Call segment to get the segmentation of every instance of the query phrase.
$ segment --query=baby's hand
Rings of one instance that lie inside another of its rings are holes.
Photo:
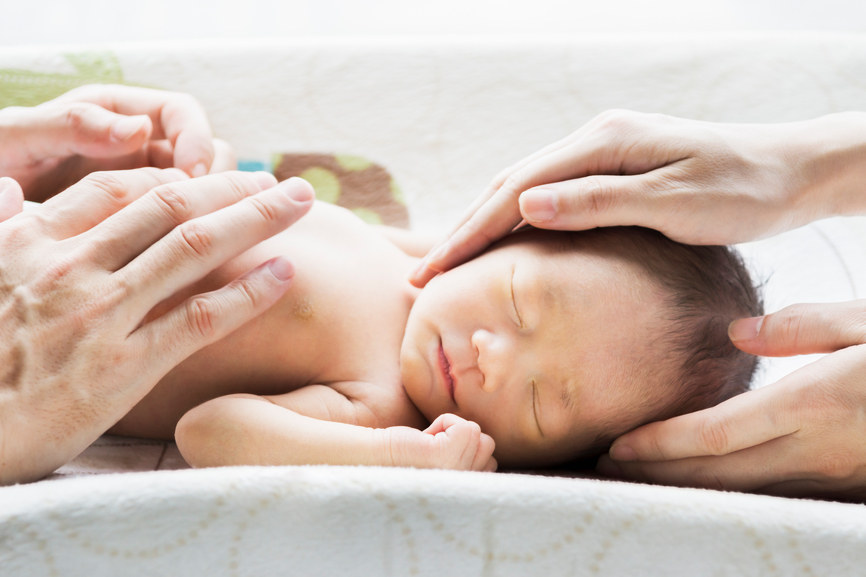
[[[478,424],[452,414],[442,414],[426,430],[420,431],[407,427],[395,427],[387,429],[389,434],[390,458],[392,466],[408,466],[420,468],[435,468],[480,471],[495,471],[498,463],[492,456],[495,446],[493,439],[482,432]]]

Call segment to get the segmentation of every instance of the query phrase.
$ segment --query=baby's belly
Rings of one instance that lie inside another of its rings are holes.
[[[402,285],[412,262],[376,232],[351,216],[329,210],[318,210],[283,233],[263,243],[222,267],[182,294],[161,305],[152,318],[164,313],[192,294],[214,290],[275,255],[286,255],[294,262],[296,273],[289,291],[270,310],[224,338],[194,354],[165,376],[110,432],[117,434],[172,439],[177,421],[187,410],[218,396],[236,393],[271,395],[286,393],[307,385],[346,381],[399,380],[399,351],[410,303],[403,296]]]

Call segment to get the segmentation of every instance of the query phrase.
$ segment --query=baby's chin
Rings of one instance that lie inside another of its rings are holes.
[[[400,364],[401,382],[410,400],[430,423],[441,413],[431,406],[431,388],[434,384],[427,381],[430,379],[429,368],[417,352],[408,347],[406,338],[401,349]]]

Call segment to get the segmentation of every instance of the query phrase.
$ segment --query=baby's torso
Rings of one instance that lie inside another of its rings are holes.
[[[209,399],[232,393],[271,395],[286,393],[307,385],[365,381],[403,398],[399,366],[400,348],[411,304],[411,288],[406,279],[414,261],[376,231],[346,210],[317,202],[310,213],[284,232],[256,246],[157,308],[151,316],[159,316],[191,295],[216,289],[277,254],[286,256],[294,263],[296,271],[291,288],[271,309],[222,340],[194,354],[169,373],[111,432],[130,435],[171,438],[177,420],[189,409]]]

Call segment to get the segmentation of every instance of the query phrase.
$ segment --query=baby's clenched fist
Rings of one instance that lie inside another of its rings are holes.
[[[493,455],[495,444],[490,436],[482,433],[479,425],[452,414],[442,414],[423,432],[409,427],[394,427],[387,429],[387,444],[389,453],[386,459],[391,466],[404,466],[420,468],[435,468],[480,471],[496,471],[497,463]]]

